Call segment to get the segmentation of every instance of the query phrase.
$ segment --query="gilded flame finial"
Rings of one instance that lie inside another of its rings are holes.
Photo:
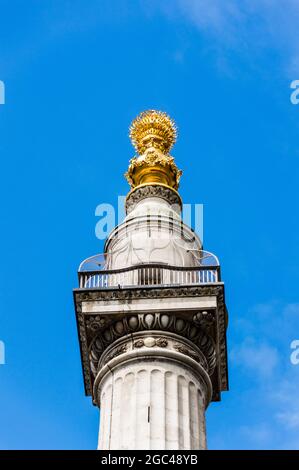
[[[176,140],[177,134],[177,129],[173,120],[164,112],[153,110],[149,110],[141,113],[132,123],[130,129],[130,137],[133,145],[139,155],[131,159],[128,171],[125,175],[132,189],[145,184],[162,184],[170,187],[174,189],[178,189],[179,180],[182,172],[177,167],[169,153]]]
[[[177,129],[173,120],[164,112],[152,110],[148,110],[141,113],[132,123],[130,127],[130,136],[132,143],[139,155],[143,154],[147,148],[153,147],[159,149],[162,153],[167,154],[176,141],[177,133]]]

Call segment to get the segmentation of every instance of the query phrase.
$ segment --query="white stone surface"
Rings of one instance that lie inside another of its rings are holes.
[[[202,244],[199,238],[188,226],[183,223],[179,214],[174,210],[170,204],[161,198],[155,197],[151,197],[142,200],[137,204],[135,209],[129,214],[123,223],[118,226],[112,231],[107,240],[105,249],[110,253],[108,269],[118,269],[133,265],[144,263],[162,263],[173,266],[196,266],[198,263],[193,250],[202,250]]]
[[[190,369],[174,361],[161,359],[146,361],[136,361],[129,363],[124,362],[111,373],[107,374],[101,382],[100,395],[101,411],[100,428],[98,448],[105,450],[121,449],[170,450],[206,449],[205,418],[205,391],[201,381]]]
[[[143,199],[138,202],[133,210],[126,216],[125,220],[126,222],[141,216],[148,215],[159,215],[167,217],[171,217],[179,221],[181,220],[180,211],[181,213],[179,205],[174,206],[170,205],[167,201],[159,197],[155,196],[156,197],[148,197]]]
[[[132,313],[136,312],[139,313],[153,311],[164,311],[172,312],[170,311],[179,312],[177,311],[185,312],[189,310],[197,310],[208,309],[217,307],[217,300],[215,296],[204,296],[200,297],[169,298],[133,299],[128,303],[119,300],[99,301],[90,301],[82,302],[82,312],[91,314]]]

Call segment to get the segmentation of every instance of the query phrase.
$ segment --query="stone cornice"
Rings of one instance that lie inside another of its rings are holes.
[[[113,288],[95,289],[74,289],[74,294],[76,302],[102,300],[126,300],[142,298],[177,297],[188,297],[219,296],[224,295],[224,285],[221,281],[217,283],[194,286],[160,286],[156,288],[151,286],[135,286],[128,288]]]
[[[157,288],[143,286],[142,288],[138,287],[118,289],[113,288],[97,289],[74,289],[74,296],[81,352],[85,389],[87,395],[92,395],[93,377],[92,379],[90,360],[89,356],[90,352],[91,337],[87,325],[94,324],[95,331],[93,336],[96,336],[97,325],[102,323],[101,328],[105,327],[105,322],[110,321],[108,315],[99,317],[96,323],[93,319],[97,315],[90,315],[82,312],[82,302],[107,301],[116,300],[125,302],[129,302],[135,299],[162,298],[174,298],[216,296],[217,300],[217,308],[213,330],[213,336],[216,346],[217,361],[218,365],[211,378],[213,385],[213,400],[218,400],[221,390],[228,390],[227,375],[226,328],[227,324],[227,315],[224,298],[224,288],[223,283],[196,286],[165,286]]]

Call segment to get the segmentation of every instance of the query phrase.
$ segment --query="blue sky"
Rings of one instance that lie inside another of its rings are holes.
[[[142,109],[155,108],[168,112],[177,122],[180,134],[173,152],[179,167],[184,170],[180,190],[185,203],[204,203],[204,245],[220,257],[230,319],[228,334],[230,391],[223,394],[222,403],[213,403],[207,413],[208,443],[210,449],[276,449],[299,448],[299,367],[290,363],[290,342],[299,338],[298,249],[298,152],[299,107],[290,103],[290,82],[299,78],[299,56],[298,37],[299,3],[295,0],[276,1],[260,0],[173,0],[169,2],[128,0],[34,1],[0,0],[0,79],[5,83],[6,103],[0,106],[1,216],[0,340],[5,342],[6,364],[0,366],[0,449],[94,449],[97,443],[98,413],[84,393],[71,289],[77,286],[77,268],[82,259],[102,251],[104,244],[95,237],[95,207],[103,201],[116,205],[118,195],[125,195],[129,189],[123,175],[134,152],[128,137],[128,124]]]

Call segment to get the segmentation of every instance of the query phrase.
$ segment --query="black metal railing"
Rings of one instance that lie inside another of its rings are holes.
[[[78,273],[79,277],[79,287],[83,289],[98,288],[120,287],[131,286],[142,286],[181,285],[196,285],[201,284],[216,283],[220,281],[220,266],[207,266],[185,267],[169,266],[161,264],[143,264],[115,270],[82,271]]]

